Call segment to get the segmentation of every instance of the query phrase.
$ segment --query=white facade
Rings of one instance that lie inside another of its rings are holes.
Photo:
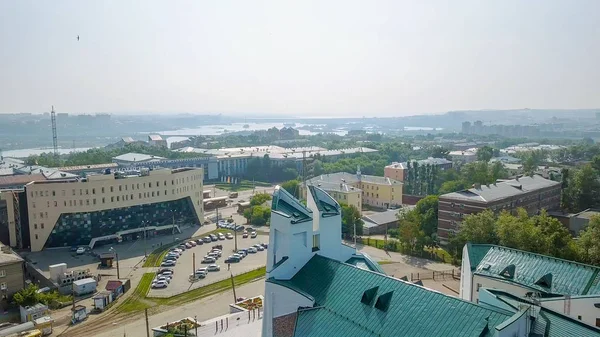
[[[554,311],[581,321],[589,325],[599,327],[600,319],[600,309],[596,305],[600,305],[600,296],[592,295],[594,296],[577,296],[569,298],[562,297],[549,299],[541,299],[539,302],[542,307],[550,309]]]
[[[267,252],[267,279],[289,280],[316,254],[344,262],[351,258],[356,252],[355,248],[344,245],[341,239],[341,209],[338,203],[320,188],[310,186],[307,196],[307,206],[306,208],[280,187],[276,187],[273,197],[274,206],[272,210],[269,243],[269,248]],[[273,336],[273,319],[279,317],[294,313],[301,307],[310,307],[314,306],[314,300],[285,287],[266,281],[265,288],[265,306],[263,324],[263,336]],[[275,205],[281,198],[286,204],[286,209],[280,211]]]

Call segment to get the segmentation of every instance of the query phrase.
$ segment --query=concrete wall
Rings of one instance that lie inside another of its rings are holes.
[[[285,280],[289,279],[307,263],[313,255],[312,249],[313,221],[307,221],[293,224],[290,224],[291,218],[276,212],[272,212],[269,241],[269,248],[267,251],[267,278],[273,277],[277,279]],[[275,267],[284,257],[288,257],[286,261]]]
[[[463,248],[461,267],[461,275],[460,282],[459,297],[465,300],[470,301],[472,300],[472,293],[471,289],[472,285],[472,277],[471,264],[469,258],[467,246],[466,244]]]
[[[29,226],[32,251],[39,251],[43,249],[44,245],[61,214],[79,212],[89,212],[182,199],[186,197],[190,197],[199,220],[203,223],[203,169],[190,169],[188,170],[152,170],[148,176],[133,177],[120,179],[115,179],[114,175],[100,175],[88,176],[87,181],[47,182],[34,182],[25,186],[28,200],[28,206]]]
[[[474,274],[473,278],[471,290],[471,301],[477,303],[479,298],[478,285],[479,284],[479,288],[484,288],[499,289],[518,297],[524,297],[529,292],[534,291],[530,288],[520,286],[516,284],[498,279],[491,278]]]
[[[266,282],[265,285],[264,312],[262,336],[267,337],[273,336],[273,319],[279,317],[296,312],[299,307],[311,307],[314,305],[314,301],[289,289],[276,284]]]
[[[375,184],[362,181],[354,185],[362,189],[362,202],[364,204],[380,208],[388,208],[394,205],[402,205],[402,184],[396,184],[391,185],[383,184]]]
[[[0,289],[0,296],[6,295],[8,299],[12,298],[13,294],[24,288],[25,285],[24,280],[24,264],[23,261],[8,263],[0,265],[0,275],[5,275],[0,277],[0,285],[2,286],[6,285],[6,291]],[[1,255],[6,253],[0,253]]]
[[[596,324],[597,320],[600,320],[600,308],[595,307],[595,304],[600,305],[600,296],[582,296],[578,297],[572,297],[570,300],[570,308],[566,308],[565,303],[565,299],[564,297],[553,299],[540,300],[541,306],[571,317],[592,326],[597,326]]]

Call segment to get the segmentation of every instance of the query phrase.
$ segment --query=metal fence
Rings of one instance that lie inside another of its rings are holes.
[[[436,271],[427,271],[414,273],[410,273],[410,281],[425,280],[431,280],[438,281],[445,280],[460,280],[460,269],[450,269],[452,270]]]

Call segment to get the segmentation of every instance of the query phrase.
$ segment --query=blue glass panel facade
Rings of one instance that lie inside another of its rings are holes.
[[[191,224],[198,225],[199,221],[190,198],[186,197],[178,200],[104,210],[92,212],[64,213],[60,216],[45,244],[45,248],[74,246],[79,245],[88,245],[93,238],[115,234],[121,231],[144,227],[143,221],[148,226],[164,226],[173,224],[173,214],[176,224]],[[122,237],[123,241],[136,240],[143,232],[128,234]],[[155,235],[154,231],[148,231],[149,236]],[[168,230],[169,235],[172,230]]]

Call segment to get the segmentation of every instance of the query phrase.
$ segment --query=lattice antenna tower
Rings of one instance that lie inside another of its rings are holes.
[[[51,116],[52,133],[53,139],[53,146],[54,156],[57,157],[58,155],[58,146],[57,139],[56,120],[56,114],[53,106],[52,105]]]

